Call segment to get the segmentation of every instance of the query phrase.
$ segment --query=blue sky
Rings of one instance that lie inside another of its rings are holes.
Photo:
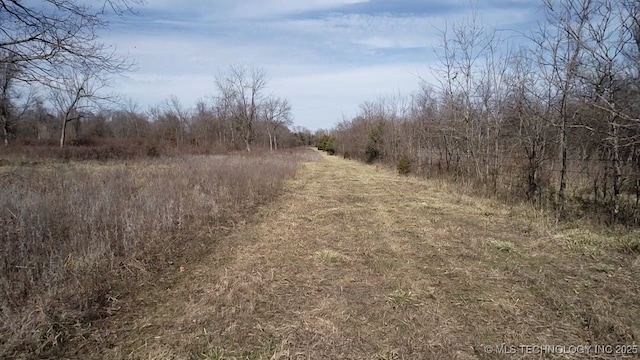
[[[139,16],[130,16],[112,23],[111,29],[104,37],[105,42],[115,44],[120,52],[127,54],[137,62],[138,71],[116,82],[114,90],[132,98],[145,108],[160,102],[173,93],[187,105],[192,105],[198,99],[215,93],[214,78],[231,64],[264,67],[269,77],[269,92],[289,99],[292,105],[295,124],[313,129],[332,127],[343,115],[353,116],[362,102],[390,93],[410,93],[419,87],[419,78],[432,79],[431,68],[438,62],[434,52],[441,42],[439,29],[444,29],[446,22],[461,22],[476,7],[479,19],[485,26],[523,31],[535,26],[539,4],[537,0],[491,0],[474,2],[455,0],[250,0],[240,1],[218,0],[147,0],[146,4],[138,8]]]

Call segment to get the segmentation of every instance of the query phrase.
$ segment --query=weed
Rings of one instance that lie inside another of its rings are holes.
[[[327,249],[319,251],[318,250],[315,254],[316,258],[322,261],[331,262],[336,262],[341,260],[345,258],[345,256],[338,252],[333,250]]]
[[[507,241],[495,240],[491,240],[489,243],[493,248],[501,252],[512,252],[514,251],[514,247],[512,243]]]
[[[412,291],[408,290],[397,290],[393,292],[388,296],[389,301],[398,306],[405,306],[414,303],[415,296]]]

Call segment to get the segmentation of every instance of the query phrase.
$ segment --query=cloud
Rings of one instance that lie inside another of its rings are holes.
[[[211,19],[255,19],[270,18],[317,11],[334,11],[350,5],[365,3],[369,0],[307,0],[303,1],[295,0],[249,0],[239,1],[217,0],[196,0],[182,1],[178,3],[172,0],[154,0],[149,2],[140,10],[147,14],[187,15],[196,15],[200,18]]]
[[[325,11],[332,10],[336,11],[346,6],[357,4],[364,4],[370,2],[367,0],[307,0],[303,1],[281,0],[254,0],[250,1],[237,2],[233,14],[241,18],[256,18],[271,17],[304,13],[315,11]]]
[[[270,91],[291,100],[296,123],[313,129],[331,126],[343,113],[353,116],[361,102],[374,99],[380,94],[398,91],[410,91],[418,87],[417,74],[430,78],[429,68],[436,60],[433,50],[441,44],[439,29],[444,29],[447,22],[461,23],[470,13],[469,1],[465,0],[294,0],[254,0],[238,1],[216,0],[194,0],[178,2],[167,0],[151,0],[139,10],[141,15],[114,19],[112,31],[103,36],[105,42],[117,44],[119,51],[137,60],[139,71],[126,79],[119,80],[115,89],[135,98],[144,106],[160,102],[170,94],[175,94],[187,104],[213,92],[215,76],[233,63],[264,67],[270,78]],[[523,29],[535,22],[535,11],[529,0],[487,0],[477,1],[479,22],[488,26]]]
[[[353,46],[360,45],[367,49],[388,48],[405,48],[430,47],[435,44],[433,17],[404,17],[388,15],[370,15],[358,14],[356,15],[333,15],[318,19],[295,19],[272,24],[274,29],[302,34],[322,40],[322,45],[348,50]]]

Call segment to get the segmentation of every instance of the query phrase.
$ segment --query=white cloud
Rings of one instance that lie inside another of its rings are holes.
[[[171,94],[175,94],[188,106],[204,96],[213,94],[215,76],[233,63],[264,67],[270,78],[270,91],[291,101],[296,123],[310,128],[331,127],[344,112],[347,116],[355,115],[362,101],[372,100],[381,94],[399,91],[409,92],[419,87],[418,74],[430,80],[429,62],[433,60],[433,49],[440,44],[441,37],[437,29],[443,29],[446,21],[461,22],[465,15],[460,13],[445,17],[438,14],[420,16],[359,14],[341,15],[331,11],[313,18],[295,16],[284,18],[278,16],[317,10],[330,10],[360,0],[315,0],[307,1],[273,0],[232,2],[225,0],[196,0],[177,3],[169,0],[149,0],[146,9],[147,17],[126,19],[136,23],[127,28],[127,21],[117,31],[106,35],[105,42],[118,44],[119,50],[135,59],[139,66],[139,72],[117,82],[116,90],[137,100],[144,106],[158,103]],[[496,25],[525,21],[527,15],[512,9],[480,14],[481,23]],[[193,19],[183,14],[198,14]],[[174,10],[184,15],[172,16]]]
[[[180,1],[178,6],[176,1],[172,0],[149,0],[142,10],[165,11],[178,10],[182,12],[189,12],[196,13],[205,18],[246,19],[252,19],[270,17],[313,11],[318,11],[338,8],[341,6],[369,2],[369,0],[254,0],[235,1],[221,0],[190,0]]]
[[[304,33],[317,36],[339,40],[376,46],[383,43],[383,47],[411,47],[428,46],[433,43],[433,36],[434,30],[433,23],[434,19],[430,17],[405,17],[382,15],[336,15],[320,19],[306,19],[285,21],[273,24],[272,26],[281,30]]]
[[[336,8],[341,6],[367,2],[370,0],[307,0],[303,1],[297,0],[254,0],[250,1],[236,2],[236,6],[234,10],[234,14],[239,17],[255,18],[289,14],[330,9]]]

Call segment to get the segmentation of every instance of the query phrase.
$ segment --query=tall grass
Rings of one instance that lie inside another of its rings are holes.
[[[105,317],[118,310],[120,301],[134,285],[151,279],[152,275],[171,265],[176,258],[208,241],[212,241],[215,230],[240,220],[253,208],[274,198],[280,191],[286,179],[293,176],[297,167],[295,156],[196,156],[115,164],[77,163],[7,168],[0,168],[0,359],[20,355],[30,357],[51,356],[69,339],[81,333],[92,321]]]

